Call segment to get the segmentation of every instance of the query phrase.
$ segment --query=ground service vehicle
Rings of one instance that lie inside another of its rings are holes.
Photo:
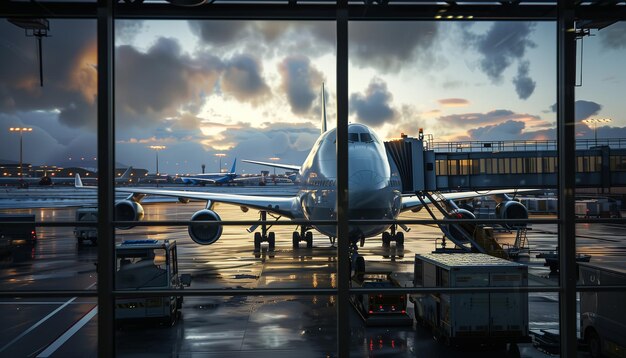
[[[9,253],[13,249],[36,245],[37,237],[35,223],[35,215],[29,214],[0,214],[0,253],[5,254]],[[3,222],[19,222],[19,224],[3,224]]]
[[[84,240],[90,240],[94,246],[97,242],[97,227],[93,226],[79,226],[74,228],[74,235],[77,239],[79,244],[82,244]],[[85,208],[80,208],[76,210],[75,218],[77,222],[97,222],[98,215],[98,211],[97,207],[87,207]]]
[[[406,314],[407,300],[407,294],[371,294],[352,295],[351,298],[353,305],[364,320],[367,326],[382,325],[412,325],[412,318]],[[352,287],[367,288],[384,288],[401,287],[397,279],[392,276],[391,272],[368,272],[355,275],[352,281]]]
[[[626,291],[616,291],[580,292],[580,308],[581,330],[582,339],[586,342],[592,357],[606,356],[611,357],[626,357],[626,309]],[[626,265],[622,262],[598,262],[590,263],[580,262],[579,266],[580,284],[584,286],[599,286],[626,285]]]
[[[116,246],[116,290],[133,290],[180,289],[190,285],[191,278],[189,274],[179,275],[178,270],[176,242],[167,240],[127,240]],[[151,297],[126,297],[122,296],[116,300],[115,314],[117,321],[139,319],[137,320],[154,319],[160,321],[171,326],[177,319],[182,306],[183,296]]]
[[[447,293],[415,294],[409,295],[409,300],[414,303],[415,317],[418,323],[431,328],[437,338],[451,345],[486,345],[503,346],[508,343],[530,342],[528,318],[528,296],[527,292],[481,293]],[[527,286],[528,277],[527,266],[480,253],[435,253],[415,256],[414,283],[416,287],[520,287]]]

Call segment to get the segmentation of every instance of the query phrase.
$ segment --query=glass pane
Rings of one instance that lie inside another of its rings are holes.
[[[624,161],[626,150],[623,139],[626,126],[623,116],[623,103],[615,91],[625,91],[622,71],[617,70],[626,57],[623,44],[615,39],[621,35],[626,27],[626,22],[615,22],[601,29],[590,29],[590,36],[584,36],[579,42],[578,61],[581,86],[576,88],[576,191],[575,214],[579,222],[576,226],[576,258],[578,273],[578,285],[589,286],[597,290],[579,292],[580,337],[588,344],[591,355],[619,355],[626,351],[626,341],[619,335],[613,334],[626,326],[626,316],[621,303],[625,298],[623,291],[602,291],[603,286],[624,286],[626,274],[624,259],[624,229],[626,222],[624,218],[624,188],[626,181],[624,174]]]
[[[335,24],[326,22],[256,21],[140,21],[120,20],[116,22],[116,161],[139,172],[137,182],[116,189],[128,198],[116,202],[118,221],[143,221],[153,225],[119,224],[116,233],[116,284],[118,289],[182,289],[190,278],[190,289],[278,289],[305,288],[336,289],[336,247],[327,236],[336,236],[335,224],[295,226],[292,220],[335,220],[336,144],[327,128],[335,128]],[[130,321],[153,317],[156,325],[145,324],[140,330],[123,327],[118,336],[118,354],[138,353],[137,339],[146,340],[145,329],[156,329],[147,341],[185,353],[223,355],[224,351],[254,349],[328,354],[336,351],[335,296],[273,297],[186,297],[183,304],[174,297],[138,299],[119,295],[116,308],[117,318]],[[184,319],[165,330],[157,323],[174,319],[177,306]],[[158,221],[194,221],[185,225],[162,225]],[[228,225],[233,221],[247,221],[251,224]]]
[[[96,23],[92,20],[32,19],[1,19],[0,26],[3,49],[0,70],[0,80],[3,88],[0,92],[0,171],[0,220],[4,222],[17,221],[18,225],[0,224],[1,286],[3,290],[70,289],[74,290],[95,289],[96,276],[97,232],[95,226],[74,225],[54,227],[39,224],[79,221],[95,223],[98,215],[85,212],[85,207],[97,209],[96,191],[92,190],[81,190],[73,188],[75,175],[80,173],[86,184],[95,185],[97,177],[96,99],[97,92]],[[41,40],[41,53],[38,45]]]
[[[350,203],[351,219],[362,220],[351,225],[355,249],[362,258],[353,261],[353,288],[399,287],[412,286],[430,288],[544,287],[551,289],[558,284],[558,278],[537,254],[556,250],[556,171],[555,112],[551,110],[555,102],[556,76],[555,28],[553,23],[519,22],[359,22],[350,23],[350,132],[370,134],[380,139],[383,154],[378,156],[375,143],[349,143]],[[408,295],[408,318],[417,320],[416,332],[430,332],[443,342],[493,345],[518,342],[524,350],[539,353],[529,343],[532,329],[558,328],[558,316],[544,313],[558,311],[558,295],[550,292],[491,293],[477,292],[458,294],[439,292]],[[394,294],[380,294],[373,291],[372,296],[356,297],[366,322],[376,319],[390,323],[391,306],[385,300],[400,301]],[[376,225],[364,221],[392,219],[423,222]],[[471,223],[442,223],[442,219],[479,219]],[[429,342],[424,350],[441,355],[438,345]],[[385,348],[374,338],[369,349]],[[553,220],[547,223],[530,223],[529,220]],[[408,341],[409,350],[421,343]],[[400,321],[405,317],[393,312]]]

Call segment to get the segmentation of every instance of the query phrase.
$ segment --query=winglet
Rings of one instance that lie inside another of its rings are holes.
[[[322,83],[321,94],[321,111],[322,109],[321,118],[321,134],[325,133],[327,130],[326,114],[325,101],[325,96],[324,83]]]
[[[75,179],[75,187],[78,188],[82,188],[83,186],[83,184],[79,174],[77,173],[76,172]]]

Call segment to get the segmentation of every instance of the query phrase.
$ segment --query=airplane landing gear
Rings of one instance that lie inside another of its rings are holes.
[[[300,232],[296,231],[293,232],[292,236],[292,240],[293,248],[295,249],[299,248],[299,244],[301,241],[305,241],[307,245],[307,248],[312,248],[313,242],[313,238],[312,233],[311,231],[307,231],[308,229],[307,227],[301,226]]]
[[[267,211],[260,211],[260,220],[264,222],[261,225],[261,232],[254,232],[254,252],[258,254],[261,250],[261,242],[268,242],[268,251],[275,251],[275,233],[267,230],[272,226],[270,224],[269,228],[264,221],[266,221],[267,217]],[[248,232],[254,231],[249,229]]]
[[[383,247],[389,247],[391,242],[391,241],[395,241],[397,247],[403,247],[404,245],[404,236],[403,232],[401,232],[397,231],[397,225],[392,225],[390,229],[391,232],[383,232],[382,235],[382,243]]]

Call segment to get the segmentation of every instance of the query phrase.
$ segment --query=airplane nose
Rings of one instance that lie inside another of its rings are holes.
[[[373,171],[367,170],[362,170],[352,174],[349,180],[349,205],[351,209],[373,209],[381,207],[387,207],[394,198],[394,194],[390,187],[386,178]]]
[[[386,183],[385,177],[380,175],[372,170],[361,170],[350,174],[349,185],[350,191],[356,192],[365,191],[370,191],[384,188]]]

